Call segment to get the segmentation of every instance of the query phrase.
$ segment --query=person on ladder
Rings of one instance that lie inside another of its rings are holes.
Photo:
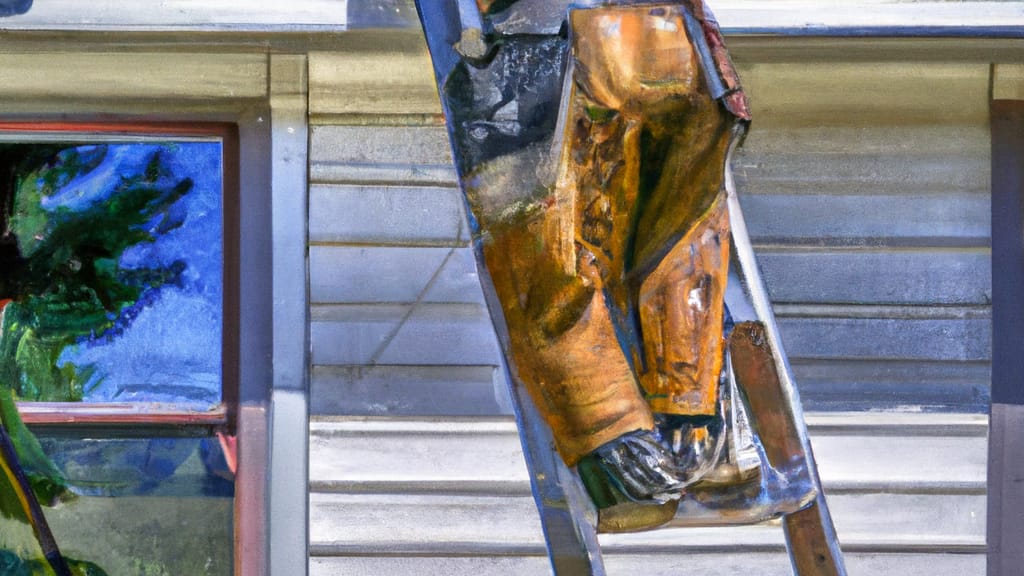
[[[728,320],[724,302],[729,266],[729,222],[723,176],[729,149],[744,134],[751,115],[714,19],[700,1],[622,3],[570,9],[562,27],[549,25],[562,17],[534,0],[477,0],[475,7],[461,0],[462,36],[453,43],[460,59],[439,81],[476,240],[506,325],[508,354],[513,376],[523,382],[551,430],[564,463],[576,466],[593,501],[606,512],[607,530],[633,530],[670,520],[681,492],[697,482],[740,483],[757,475],[757,465],[731,468],[731,474],[712,473],[720,455],[725,425],[720,403]],[[432,16],[420,3],[426,27]]]

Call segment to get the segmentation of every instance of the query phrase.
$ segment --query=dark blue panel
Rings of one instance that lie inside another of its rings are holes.
[[[992,268],[993,320],[992,403],[1024,405],[1024,101],[993,101],[991,118],[992,142]]]

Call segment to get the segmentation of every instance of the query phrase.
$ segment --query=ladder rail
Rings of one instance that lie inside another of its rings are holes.
[[[763,326],[775,366],[779,389],[795,425],[793,430],[799,439],[811,482],[817,493],[814,502],[804,510],[785,515],[783,525],[790,557],[795,573],[800,576],[825,575],[845,576],[846,572],[841,549],[821,483],[807,431],[802,406],[789,363],[784,350],[767,289],[757,263],[736,189],[731,163],[738,141],[733,141],[725,165],[725,181],[733,247],[739,266],[737,272],[753,307],[756,318]]]
[[[503,364],[534,496],[554,574],[589,574],[600,576],[605,574],[597,532],[597,513],[577,476],[564,464],[554,447],[553,437],[523,383],[518,380],[510,363],[510,338],[503,312],[485,262],[481,237],[476,237],[473,246],[487,307],[503,352]],[[784,524],[794,570],[801,576],[845,574],[835,532],[821,488],[796,388],[781,343],[767,291],[758,268],[736,193],[729,162],[739,139],[734,137],[725,164],[725,184],[737,272],[744,289],[743,298],[752,304],[752,319],[763,325],[775,377],[758,386],[763,406],[770,406],[773,412],[781,407],[785,414],[779,433],[795,437],[797,447],[789,451],[805,466],[816,494],[814,502],[802,511],[787,515]],[[457,149],[452,118],[445,95],[445,81],[459,60],[480,57],[486,46],[480,46],[482,22],[475,3],[471,0],[416,0],[434,62],[435,74],[453,145]]]

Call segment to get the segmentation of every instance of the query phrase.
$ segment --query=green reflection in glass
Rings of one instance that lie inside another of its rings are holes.
[[[149,576],[233,574],[233,479],[217,438],[90,439],[40,435],[40,442],[47,455],[62,470],[77,498],[46,511],[46,516],[65,556],[92,562],[108,574],[140,574]],[[0,574],[34,574],[32,566],[42,566],[38,547],[29,526],[9,520],[0,520]]]

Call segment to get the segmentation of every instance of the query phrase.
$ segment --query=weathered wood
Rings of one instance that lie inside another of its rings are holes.
[[[482,574],[545,574],[548,570],[539,526],[513,420],[509,419],[314,419],[312,425],[311,572],[317,575],[345,569],[407,569],[426,574],[447,574],[480,568]],[[984,455],[986,420],[984,416],[876,413],[872,414],[808,414],[816,456],[852,572],[943,575],[980,574],[983,569],[985,510]],[[676,528],[636,534],[602,535],[601,542],[611,574],[789,573],[781,526],[771,525],[708,529]]]
[[[801,398],[806,410],[876,410],[880,408],[925,411],[956,411],[982,413],[988,411],[991,368],[987,362],[967,363],[951,361],[881,361],[877,359],[849,360],[793,360],[791,364],[801,392]]]
[[[1020,480],[1024,475],[1024,463],[1021,459],[1024,449],[1024,405],[994,404],[992,408],[991,436],[988,477],[990,494],[988,504],[989,521],[988,576],[1009,576],[1018,571],[1024,562],[1024,551],[1019,544],[1024,536],[1024,526],[1020,523],[1021,514],[1024,510],[1024,495]]]
[[[985,305],[991,300],[990,257],[987,249],[948,251],[933,249],[891,251],[874,249],[848,250],[773,247],[760,249],[759,258],[773,301],[780,303],[820,303],[946,305],[954,304]],[[427,282],[433,282],[430,301],[482,302],[475,263],[470,248],[349,246],[311,246],[310,251],[310,284],[312,302],[320,303],[414,302]]]
[[[424,365],[454,364],[461,365],[500,365],[493,325],[482,305],[422,303],[416,306],[392,304],[356,305],[319,305],[313,308],[311,334],[314,364],[333,364],[344,365],[369,363]],[[925,310],[926,316],[914,316],[911,308],[861,310],[857,307],[802,307],[791,312],[780,306],[779,324],[786,350],[793,359],[867,359],[987,362],[991,347],[991,321],[983,309],[976,316],[973,310]],[[386,349],[377,349],[387,341]]]
[[[880,250],[885,247],[922,246],[947,248],[988,246],[990,233],[990,200],[988,195],[960,192],[911,193],[911,192],[861,194],[793,194],[749,193],[739,196],[754,244],[786,244],[832,246]],[[750,181],[749,188],[761,188],[757,182]]]
[[[538,517],[529,493],[413,493],[406,487],[396,486],[394,493],[311,493],[310,524],[313,556],[451,554],[502,556],[543,554],[543,541]],[[984,548],[984,496],[900,494],[896,495],[858,495],[838,494],[829,499],[837,502],[835,514],[844,546],[860,551],[889,552],[950,548],[979,554]],[[740,552],[783,549],[783,535],[778,524],[766,524],[720,528],[667,528],[656,531],[600,535],[605,553],[684,554],[729,550]]]
[[[415,487],[414,491],[458,490],[458,486],[487,484],[526,493],[528,480],[513,420],[509,419],[402,419],[318,418],[311,423],[311,480],[316,490],[388,492],[391,485]],[[938,414],[869,414],[808,415],[813,447],[825,488],[845,493],[891,492],[920,492],[983,495],[985,488],[986,417],[982,416],[961,416]]]
[[[822,505],[815,501],[809,508],[783,516],[783,521],[790,557],[795,573],[799,576],[810,576],[817,575],[828,576],[845,574],[845,567],[841,565],[837,566],[837,561],[833,555],[839,544],[828,539],[836,537],[831,528],[823,526]],[[825,522],[829,521],[825,515]]]
[[[898,310],[895,317],[870,317],[881,311],[865,311],[867,317],[843,317],[855,311],[847,308],[834,317],[810,316],[814,312],[801,312],[798,318],[779,315],[779,324],[785,346],[790,358],[805,359],[912,359],[934,361],[947,360],[970,361],[988,361],[991,353],[991,319],[983,317],[957,317],[917,318],[904,316],[911,310]],[[829,312],[823,309],[815,312],[820,314]]]
[[[511,413],[503,372],[492,366],[314,366],[310,391],[310,413],[328,415],[409,415],[492,416]]]
[[[844,194],[840,195],[749,193],[740,196],[754,244],[784,244],[837,246],[849,248],[861,247],[876,250],[889,246],[981,247],[988,246],[990,202],[986,194],[950,192],[946,193]],[[340,243],[376,245],[450,245],[464,242],[468,236],[461,194],[456,188],[443,187],[328,185],[319,184],[310,188],[310,242],[315,243]]]
[[[783,524],[788,550],[795,572],[800,576],[823,575],[846,575],[845,567],[825,498],[818,484],[818,468],[806,438],[805,423],[798,420],[784,392],[779,372],[764,325],[758,322],[743,322],[736,325],[729,339],[733,371],[743,397],[746,401],[751,424],[759,437],[769,464],[777,470],[797,469],[804,472],[808,483],[818,491],[809,507],[783,515]]]
[[[312,126],[310,138],[310,180],[315,183],[379,183],[405,185],[455,185],[456,177],[451,158],[447,135],[441,126],[394,127],[390,126],[321,126]]]
[[[846,155],[827,158],[809,154],[792,154],[780,153],[756,157],[753,153],[740,159],[736,166],[737,181],[740,192],[765,193],[841,194],[851,195],[866,194],[985,193],[988,185],[987,157],[977,158],[949,155],[936,155],[912,160],[886,155],[860,155],[854,151]]]
[[[743,322],[736,325],[729,339],[733,370],[742,395],[748,404],[751,424],[761,438],[767,459],[771,466],[782,469],[795,468],[806,468],[813,459],[806,456],[800,433],[801,422],[796,421],[792,410],[782,393],[779,374],[767,338],[764,325],[757,322]]]
[[[314,493],[311,497],[311,550],[314,556],[410,556],[450,554],[501,557],[543,554],[543,540],[529,494],[407,494],[408,488],[395,487],[404,494],[338,494]],[[951,550],[980,554],[984,547],[984,496],[916,495],[864,496],[836,495],[837,517],[845,547],[853,551],[901,553]],[[725,528],[670,528],[652,532],[601,536],[602,548],[608,554],[676,555],[679,562],[693,554],[724,552],[739,554],[761,551],[782,551],[784,537],[777,523]]]
[[[1020,64],[1004,64],[996,64],[993,69],[992,96],[993,100],[1024,100],[1024,65]]]
[[[309,562],[312,576],[332,576],[338,574],[413,574],[425,576],[449,576],[455,574],[470,574],[476,576],[526,576],[550,574],[549,560],[542,556],[485,557],[423,556],[366,556],[355,555],[339,557],[312,557]],[[790,562],[785,552],[755,552],[721,551],[717,552],[691,552],[682,557],[670,554],[604,554],[604,562],[609,574],[617,576],[695,576],[743,574],[784,575],[791,573]],[[845,555],[851,574],[887,574],[903,576],[959,576],[984,574],[986,557],[982,554],[872,553],[853,552]]]
[[[739,73],[751,97],[752,113],[759,126],[849,127],[866,124],[883,124],[893,121],[903,124],[957,123],[983,126],[987,115],[989,68],[986,64],[936,63],[932,62],[868,63],[830,62],[826,63],[754,64],[740,66]],[[879,94],[898,94],[899,98],[884,98]]]
[[[483,306],[471,304],[436,304],[424,303],[419,305],[317,306],[312,310],[311,338],[312,344],[312,360],[315,365],[331,364],[344,365],[373,364],[440,365],[500,365],[500,359],[497,342],[489,316]]]
[[[268,61],[264,54],[210,54],[188,53],[99,52],[95,53],[40,53],[18,54],[7,53],[0,55],[0,99],[47,100],[58,99],[97,100],[105,99],[126,102],[151,99],[193,101],[266,97],[267,93]]]
[[[185,0],[137,0],[128,6],[114,0],[93,1],[87,7],[73,0],[60,0],[36,4],[25,14],[4,19],[2,29],[18,30],[88,29],[97,30],[232,30],[236,31],[278,29],[289,31],[321,31],[342,32],[348,27],[359,24],[361,12],[372,13],[375,6],[401,12],[401,17],[389,19],[366,19],[371,24],[404,27],[415,26],[415,14],[408,1],[352,1],[349,5],[333,0],[298,0],[286,6],[267,1],[255,2],[236,0],[199,4]],[[714,6],[726,34],[746,31],[804,32],[834,29],[837,34],[847,28],[912,28],[918,31],[936,28],[1002,27],[1023,15],[1017,6],[991,1],[957,2],[923,2],[907,5],[894,2],[865,2],[861,0],[846,0],[832,3],[826,8],[815,2],[790,2],[770,9],[752,8],[740,0],[721,0]]]
[[[309,239],[311,243],[342,243],[366,245],[442,245],[447,246],[463,244],[468,240],[469,235],[464,212],[461,192],[454,188],[438,187],[380,186],[313,185],[310,190]]]
[[[858,249],[820,249],[801,247],[760,248],[758,258],[773,302],[786,303],[910,304],[915,305],[987,305],[991,300],[991,257],[987,248],[954,250],[926,249],[891,250],[866,248]]]
[[[376,52],[315,52],[310,54],[310,115],[343,114],[440,114],[440,107],[431,66],[423,42],[420,53],[388,51],[386,45]]]
[[[474,257],[469,248],[425,247],[358,247],[310,246],[310,298],[313,303],[404,303],[423,302],[484,304]]]
[[[993,278],[993,326],[991,440],[989,451],[990,515],[989,531],[988,576],[1005,576],[1019,572],[1024,559],[1024,551],[1019,544],[1024,535],[1021,517],[1024,512],[1024,442],[1022,436],[1024,424],[1024,348],[1022,344],[1024,313],[1021,291],[1024,286],[1024,247],[1020,241],[1024,230],[1024,121],[1024,100],[994,100],[992,104],[992,157],[993,178],[992,191],[993,261],[1000,273]]]
[[[113,0],[102,0],[85,5],[71,1],[35,3],[25,14],[5,18],[0,28],[11,30],[51,30],[55,29],[96,30],[124,29],[133,30],[172,30],[181,28],[202,29],[241,29],[258,30],[270,26],[298,28],[303,24],[314,29],[343,30],[347,21],[345,5],[334,0],[297,0],[286,6],[269,1],[251,2],[232,0],[198,4],[187,0],[140,0],[127,5]]]

